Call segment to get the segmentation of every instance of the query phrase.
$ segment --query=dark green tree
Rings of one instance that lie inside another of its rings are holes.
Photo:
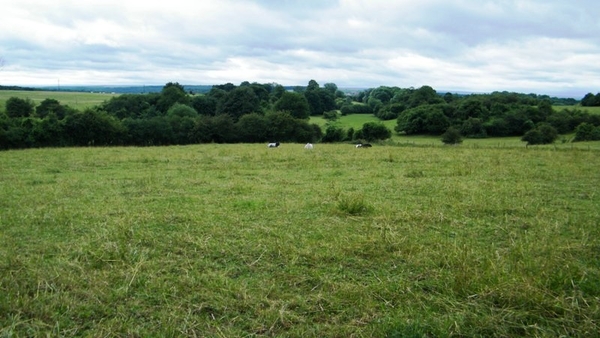
[[[183,86],[177,83],[173,83],[169,82],[163,88],[160,94],[160,97],[156,105],[158,110],[161,112],[166,113],[171,106],[176,103],[189,104],[190,100],[189,96],[184,90]]]
[[[110,99],[101,105],[102,109],[106,111],[107,113],[116,117],[121,120],[127,118],[141,118],[153,104],[150,100],[156,96],[149,95],[128,94],[122,94],[124,95],[115,96]]]
[[[386,126],[381,123],[373,122],[367,122],[362,126],[361,130],[362,138],[368,141],[383,140],[390,138],[392,134],[390,130]]]
[[[201,115],[207,115],[212,116],[216,114],[218,100],[214,96],[206,95],[195,95],[191,100],[190,105]]]
[[[575,136],[573,142],[587,141],[591,141],[600,140],[600,127],[596,127],[590,123],[585,122],[578,125],[575,129]]]
[[[547,123],[542,123],[526,132],[520,140],[527,142],[527,145],[550,144],[554,142],[558,137],[558,133],[555,128]]]
[[[33,115],[35,104],[31,99],[27,98],[25,99],[17,97],[11,97],[6,101],[5,106],[7,115],[11,118],[28,117]]]
[[[462,143],[462,136],[457,128],[453,127],[449,127],[441,136],[441,141],[445,144],[450,145],[454,145]]]
[[[288,91],[282,93],[280,99],[275,102],[274,109],[277,111],[287,112],[291,114],[295,118],[305,119],[309,118],[310,114],[310,108],[307,100],[305,96],[301,94],[292,92],[286,92]]]
[[[244,114],[246,115],[241,116],[237,123],[237,130],[239,130],[239,136],[240,142],[253,143],[264,142],[268,142],[268,136],[269,122],[265,116],[261,114],[257,113]]]
[[[227,93],[227,94],[222,101],[217,107],[217,114],[225,114],[231,116],[235,122],[243,115],[255,112],[261,112],[260,100],[249,86],[240,86]]]
[[[92,109],[87,109],[84,111],[69,115],[64,120],[64,130],[66,135],[68,135],[69,144],[79,146],[92,146],[117,145],[122,144],[126,130],[119,120],[103,111]]]
[[[333,110],[322,113],[324,114],[323,115],[323,118],[328,121],[335,121],[338,119],[338,115],[337,111]]]
[[[36,108],[36,116],[43,119],[51,113],[55,114],[55,117],[60,120],[65,117],[66,113],[66,108],[60,104],[59,100],[48,98],[42,101]]]
[[[326,129],[321,141],[325,143],[328,143],[339,142],[343,141],[346,137],[344,130],[340,127],[338,127],[334,125],[329,125]]]

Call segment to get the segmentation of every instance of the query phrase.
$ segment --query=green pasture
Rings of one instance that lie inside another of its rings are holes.
[[[5,103],[10,97],[29,98],[37,105],[45,99],[50,98],[58,100],[61,104],[66,105],[79,110],[99,105],[110,98],[118,95],[119,94],[103,93],[77,92],[49,91],[28,91],[0,90],[0,110],[5,111]]]
[[[580,110],[589,112],[591,114],[600,114],[600,107],[590,107],[577,105],[575,106],[553,106],[554,111],[559,111],[565,109],[570,109],[570,110],[574,109],[578,109]]]
[[[579,149],[474,147],[468,146],[375,146],[358,150],[350,144],[318,144],[309,152],[300,144],[286,144],[270,150],[264,144],[204,145],[164,147],[60,148],[0,151],[0,337],[74,336],[107,337],[270,337],[592,337],[600,332],[600,180],[600,151]]]

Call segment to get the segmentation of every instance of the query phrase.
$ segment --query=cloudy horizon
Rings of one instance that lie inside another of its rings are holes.
[[[169,1],[140,3],[116,0],[76,2],[65,0],[52,1],[24,0],[2,5],[3,19],[0,23],[0,85],[42,86],[67,85],[159,85],[172,82],[188,85],[238,84],[244,81],[288,85],[306,85],[312,78],[320,84],[334,83],[341,88],[372,88],[380,86],[417,87],[428,85],[439,91],[481,92],[510,91],[582,98],[587,92],[600,93],[600,21],[596,18],[600,10],[600,2],[589,0],[562,1],[554,0],[458,0],[452,1],[422,0],[417,3],[407,1],[331,0],[308,1],[274,0]]]

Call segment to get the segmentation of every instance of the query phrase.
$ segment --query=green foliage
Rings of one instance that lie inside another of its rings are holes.
[[[357,114],[373,114],[373,110],[372,109],[369,105],[363,104],[345,104],[340,108],[341,113],[344,117],[346,115]]]
[[[140,118],[144,117],[146,113],[152,105],[156,103],[158,96],[154,94],[150,95],[123,94],[112,98],[102,104],[101,108],[108,113],[120,119],[131,118]]]
[[[253,90],[247,86],[242,86],[234,89],[227,93],[223,100],[218,103],[217,110],[217,114],[223,114],[231,116],[236,122],[242,115],[261,111],[260,100]]]
[[[575,130],[575,136],[573,140],[574,142],[587,141],[593,141],[600,140],[600,126],[595,126],[589,123],[584,122],[577,126]]]
[[[126,130],[119,120],[109,115],[105,112],[91,109],[88,109],[83,112],[77,112],[68,116],[64,120],[63,129],[70,144],[79,146],[102,145],[121,145],[126,134]]]
[[[329,125],[326,129],[321,141],[327,143],[340,142],[347,138],[343,128],[335,126],[336,125]]]
[[[338,115],[337,111],[333,110],[332,111],[328,111],[323,113],[323,118],[328,121],[335,121],[338,119]]]
[[[440,134],[450,126],[450,119],[444,114],[445,104],[443,104],[423,105],[418,107],[409,109],[401,112],[397,120],[396,132],[400,133],[413,134],[425,133]]]
[[[360,134],[362,139],[369,141],[383,140],[387,139],[391,137],[391,131],[384,125],[380,123],[373,122],[370,122],[363,124]]]
[[[240,140],[242,142],[254,143],[259,142],[265,142],[269,141],[269,119],[264,116],[264,115],[256,113],[250,113],[242,116],[239,120],[237,124],[239,132]]]
[[[277,111],[286,112],[290,113],[293,117],[301,119],[307,119],[310,115],[311,110],[310,109],[309,104],[305,96],[299,93],[290,92],[284,91],[286,92],[281,93],[279,100],[278,99],[273,108]]]
[[[586,94],[582,99],[581,101],[581,105],[584,106],[589,107],[596,106],[600,106],[600,92],[595,95],[591,93]]]
[[[460,131],[460,133],[466,137],[477,138],[482,138],[487,137],[487,132],[482,119],[478,118],[470,118],[463,122]]]
[[[5,106],[6,113],[9,117],[13,118],[28,117],[33,115],[35,104],[31,99],[27,98],[11,97],[6,101]]]
[[[441,137],[441,141],[445,144],[449,145],[453,145],[462,143],[462,136],[460,132],[457,128],[453,127],[449,127],[442,135]]]
[[[67,114],[67,107],[62,106],[59,101],[55,99],[47,98],[40,103],[35,109],[37,117],[42,118],[42,119],[46,117],[50,114],[54,114],[59,120],[64,118]]]
[[[182,85],[177,83],[173,83],[169,82],[163,88],[156,104],[157,109],[161,112],[166,113],[171,106],[176,103],[189,104],[190,100],[189,96],[185,91]]]
[[[527,142],[527,145],[550,144],[554,142],[558,137],[558,133],[556,129],[547,123],[543,123],[530,130],[522,137],[522,141]]]

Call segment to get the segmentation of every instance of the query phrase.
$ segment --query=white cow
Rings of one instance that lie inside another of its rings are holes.
[[[278,142],[274,142],[276,143],[270,143],[268,144],[268,148],[275,148],[279,147],[280,143]]]
[[[314,148],[313,144],[309,143],[307,143],[304,147],[304,149],[309,149],[309,150]]]

